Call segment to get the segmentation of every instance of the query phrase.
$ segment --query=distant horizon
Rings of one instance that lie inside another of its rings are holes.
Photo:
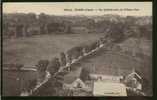
[[[111,15],[128,16],[152,16],[152,2],[55,2],[47,3],[43,2],[33,3],[28,2],[24,3],[9,3],[5,2],[7,3],[3,3],[3,13],[7,14],[18,13],[22,13],[26,14],[30,13],[34,13],[38,15],[41,13],[47,14],[48,15],[65,16],[78,16],[76,15],[83,16],[94,16]],[[124,10],[120,11],[119,9],[130,9],[133,11]],[[84,11],[87,9],[95,9],[92,11]],[[77,10],[75,9],[86,9],[82,11]],[[99,9],[104,9],[101,11],[97,10]],[[117,9],[119,10],[114,10]]]

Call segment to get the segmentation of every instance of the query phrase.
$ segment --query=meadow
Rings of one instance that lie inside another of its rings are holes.
[[[54,57],[58,57],[60,52],[65,52],[71,48],[79,45],[91,43],[92,42],[99,39],[104,34],[66,34],[58,35],[52,34],[54,35],[39,35],[31,37],[25,37],[13,39],[5,40],[3,42],[3,63],[21,63],[25,65],[25,67],[30,67],[36,65],[38,61],[42,59],[46,59],[50,60]],[[73,65],[76,67],[82,67],[87,68],[90,72],[91,73],[96,73],[110,75],[124,75],[124,76],[130,73],[133,67],[134,68],[138,70],[138,71],[144,79],[148,82],[144,87],[149,87],[148,88],[144,88],[144,92],[146,90],[150,92],[146,94],[151,95],[152,93],[151,86],[152,88],[151,63],[150,65],[151,59],[143,59],[143,62],[136,61],[135,59],[128,55],[122,55],[117,52],[119,51],[108,52],[106,51],[106,47],[105,47],[94,54],[90,55],[91,56],[86,57],[79,62],[78,61],[78,65]],[[148,63],[148,64],[145,63],[149,62]]]
[[[68,34],[58,35],[52,34],[54,35],[41,35],[30,37],[24,37],[13,39],[4,40],[3,43],[3,62],[4,64],[9,63],[17,63],[24,64],[26,68],[27,66],[30,67],[31,67],[35,65],[38,61],[42,59],[46,59],[50,60],[54,57],[59,56],[60,51],[61,52],[64,52],[73,47],[77,45],[80,45],[86,43],[90,43],[98,39],[103,35],[101,34]]]

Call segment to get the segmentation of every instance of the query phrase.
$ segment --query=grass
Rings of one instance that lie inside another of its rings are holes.
[[[66,35],[43,35],[31,37],[15,38],[17,39],[4,40],[3,43],[3,63],[21,63],[25,65],[25,67],[30,67],[36,64],[37,64],[38,61],[42,59],[49,59],[49,60],[56,56],[61,52],[67,51],[69,49],[75,46],[80,45],[85,43],[89,43],[96,40],[101,36],[103,35],[99,34],[72,34]],[[20,90],[19,87],[21,87],[18,81],[19,80],[16,80],[18,72],[8,72],[4,71],[3,76],[3,81],[5,84],[3,87],[3,91],[5,95],[19,95]],[[28,82],[29,79],[35,79],[36,74],[28,72],[27,75],[25,72],[25,74],[23,73],[22,77],[24,77],[27,79],[23,82]],[[12,76],[16,78],[14,78],[10,77]],[[8,74],[12,74],[13,75],[8,75]],[[9,89],[12,88],[12,91]]]
[[[26,66],[30,66],[28,67],[35,65],[37,62],[38,61],[42,59],[49,59],[49,60],[56,56],[61,52],[67,51],[68,49],[80,44],[89,43],[98,39],[101,35],[102,34],[72,34],[66,35],[46,35],[30,37],[21,38],[9,40],[4,40],[3,43],[3,63],[21,63],[25,65]]]
[[[47,35],[37,36],[26,38],[21,38],[9,40],[4,40],[3,43],[3,63],[21,63],[25,65],[26,67],[29,66],[29,67],[34,65],[38,63],[36,62],[42,59],[49,59],[49,60],[56,56],[61,52],[64,52],[73,47],[76,46],[87,43],[90,43],[96,40],[103,35],[101,34],[72,34],[66,35]],[[151,67],[150,63],[147,64],[141,63],[129,57],[117,54],[110,53],[106,53],[105,49],[104,48],[99,51],[89,56],[77,63],[74,67],[85,67],[89,69],[90,71],[94,71],[101,74],[118,74],[116,70],[120,69],[121,74],[125,74],[124,72],[127,70],[131,70],[132,68],[133,67],[143,74],[142,76],[144,77],[148,80],[148,84],[152,82],[151,71]],[[147,89],[153,88],[150,86],[145,86],[149,88]],[[147,63],[147,59],[145,59],[144,62]],[[12,82],[9,81],[6,82],[12,83],[14,83]],[[148,62],[150,61],[149,59]]]
[[[101,49],[97,52],[95,54],[91,55],[84,59],[80,61],[80,66],[83,66],[90,70],[91,73],[104,74],[115,75],[119,74],[118,71],[119,68],[120,71],[119,72],[124,71],[122,70],[126,71],[130,71],[128,72],[129,74],[132,70],[132,68],[141,68],[142,65],[141,62],[139,62],[130,57],[122,55],[121,55],[118,53],[106,51],[103,47],[102,49]],[[125,73],[120,73],[123,74]],[[126,73],[127,75],[127,72]]]

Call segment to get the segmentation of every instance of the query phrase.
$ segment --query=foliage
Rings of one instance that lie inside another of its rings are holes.
[[[89,71],[86,67],[84,69],[83,67],[80,77],[81,80],[85,81],[89,79]]]
[[[49,71],[51,75],[52,75],[58,71],[60,67],[60,63],[58,58],[54,57],[50,63],[47,70]]]
[[[64,33],[69,34],[73,33],[72,28],[78,27],[79,29],[79,27],[83,30],[76,30],[81,32],[76,32],[83,34],[82,31],[86,31],[82,28],[89,30],[89,33],[103,33],[104,35],[108,35],[115,40],[115,42],[120,41],[131,36],[132,37],[144,37],[148,39],[151,39],[152,25],[152,18],[151,16],[147,17],[148,16],[137,17],[131,16],[123,17],[115,15],[107,15],[99,16],[95,17],[95,16],[89,18],[89,17],[76,16],[72,17],[68,16],[57,16],[47,15],[43,13],[37,16],[37,15],[33,13],[26,14],[20,13],[16,13],[18,14],[3,14],[3,19],[4,33],[3,31],[4,37],[11,37],[15,35],[9,35],[12,34],[11,28],[16,28],[13,30],[17,30],[16,34],[19,34],[16,36],[22,37],[24,36],[23,33],[29,34],[27,33],[27,29],[28,28],[33,27],[31,28],[39,27],[40,34],[59,34],[57,33],[66,34]],[[23,29],[21,28],[25,28],[25,31],[23,32],[19,29]],[[26,27],[23,26],[27,26],[27,28],[26,29]]]
[[[40,60],[37,65],[36,65],[38,70],[41,71],[46,71],[47,67],[49,63],[49,61],[47,60]]]

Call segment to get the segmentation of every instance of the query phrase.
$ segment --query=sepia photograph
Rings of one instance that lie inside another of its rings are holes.
[[[144,96],[153,96],[152,48],[152,2],[3,2],[2,7],[2,37],[3,41],[2,46],[3,46],[2,51],[3,56],[2,61],[2,96],[72,96],[115,97]]]

